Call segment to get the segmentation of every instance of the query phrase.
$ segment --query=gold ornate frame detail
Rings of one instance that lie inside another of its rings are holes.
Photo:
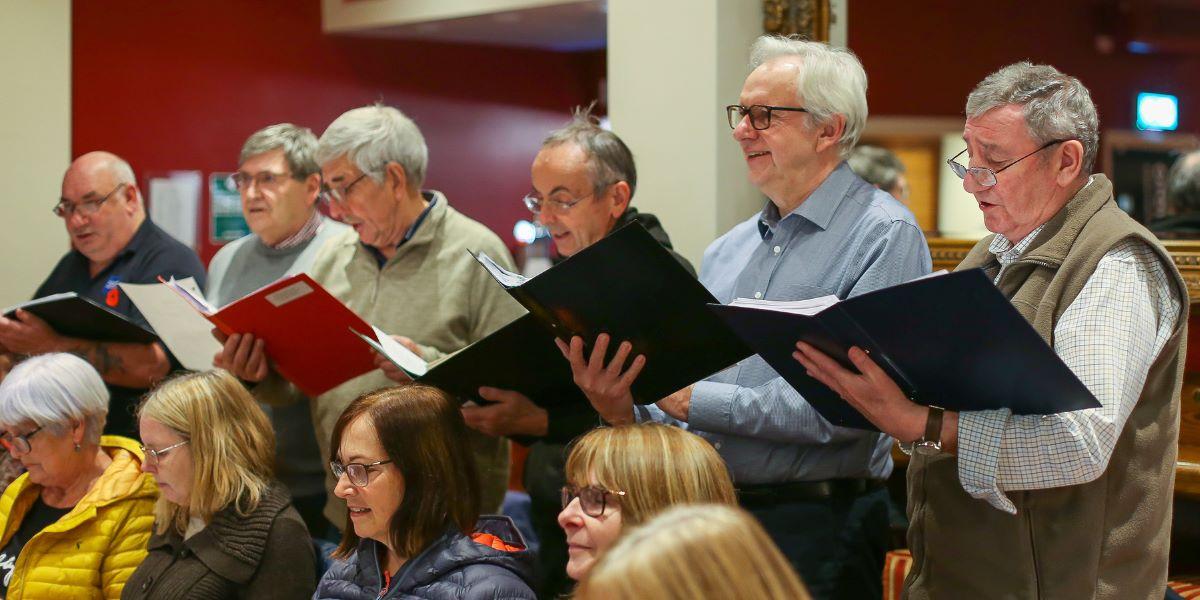
[[[763,0],[764,24],[764,31],[769,34],[790,35],[797,34],[809,40],[828,42],[830,38],[831,11],[830,0]]]

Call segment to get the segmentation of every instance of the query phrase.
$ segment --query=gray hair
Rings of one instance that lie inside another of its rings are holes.
[[[303,181],[313,174],[319,173],[319,166],[316,161],[317,139],[310,129],[289,123],[282,123],[268,126],[257,131],[248,138],[241,149],[238,161],[239,168],[251,157],[278,149],[282,151],[293,178]]]
[[[398,109],[380,104],[350,110],[340,116],[329,125],[320,138],[316,154],[317,163],[323,164],[344,155],[361,170],[377,182],[383,180],[386,165],[393,162],[397,163],[404,169],[410,190],[419,190],[423,184],[428,161],[428,150],[423,136],[415,123]]]
[[[1168,172],[1168,185],[1167,189],[1168,199],[1181,209],[1188,212],[1200,210],[1200,149],[1184,155],[1177,159]]]
[[[1037,145],[1043,145],[1055,140],[1078,140],[1084,148],[1082,175],[1090,174],[1098,151],[1098,116],[1088,90],[1077,78],[1065,74],[1050,65],[1037,65],[1024,61],[1009,65],[989,75],[972,90],[967,99],[966,114],[968,119],[977,117],[996,107],[1012,104],[1021,105],[1027,129]]]
[[[599,119],[591,115],[594,104],[577,108],[573,112],[572,119],[568,124],[551,132],[544,140],[541,147],[544,149],[572,142],[587,155],[588,168],[594,192],[599,194],[608,186],[624,180],[629,186],[631,199],[636,188],[637,180],[636,166],[632,153],[625,143],[613,132],[603,129],[600,125]]]
[[[893,152],[881,147],[866,145],[861,145],[854,148],[847,160],[851,169],[863,179],[885,191],[890,191],[897,185],[899,177],[906,172],[906,167]]]
[[[0,383],[0,428],[11,429],[21,424],[31,422],[60,436],[75,422],[85,425],[85,440],[91,443],[98,443],[105,424],[109,405],[109,393],[96,369],[89,363],[78,356],[67,353],[51,353],[32,357],[18,364]]]
[[[867,78],[861,62],[849,49],[832,47],[824,43],[779,36],[760,36],[751,47],[750,67],[754,69],[771,60],[786,56],[797,57],[803,64],[796,79],[797,99],[803,102],[812,123],[821,124],[828,122],[833,116],[839,114],[845,117],[845,127],[839,144],[841,157],[846,159],[857,143],[867,119],[868,111],[866,96]]]

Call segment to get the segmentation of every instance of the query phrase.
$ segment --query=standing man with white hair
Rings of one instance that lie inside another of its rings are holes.
[[[252,233],[221,248],[210,262],[207,299],[216,306],[224,306],[280,278],[309,271],[318,252],[326,242],[346,232],[349,227],[325,217],[317,208],[322,179],[316,160],[317,138],[309,129],[286,123],[267,126],[251,135],[243,145],[238,161],[238,171],[231,177],[240,193],[243,213]],[[316,537],[329,536],[330,526],[322,513],[326,502],[325,479],[326,461],[319,451],[310,412],[310,400],[293,385],[277,377],[253,388],[256,398],[263,403],[275,433],[275,474],[292,495],[292,503]],[[226,368],[235,363],[238,351],[248,352],[256,342],[254,336],[235,334],[227,338],[222,352],[215,357],[214,367]]]
[[[700,278],[718,300],[725,303],[739,297],[774,300],[796,300],[834,294],[842,299],[906,281],[929,272],[931,261],[926,242],[912,214],[895,199],[855,175],[844,160],[856,142],[867,117],[865,72],[853,53],[819,43],[764,36],[753,45],[751,66],[738,104],[726,107],[734,138],[741,145],[752,183],[769,199],[762,211],[716,240],[704,253]],[[758,518],[802,576],[815,598],[879,598],[888,526],[887,492],[882,483],[892,471],[889,436],[831,425],[757,355],[650,406],[634,409],[627,381],[583,356],[583,340],[576,337],[567,350],[577,382],[609,423],[651,419],[681,424],[711,441],[726,462],[738,488],[740,503]],[[602,336],[593,352],[603,353],[608,345]]]
[[[1076,79],[1048,66],[1021,62],[988,75],[971,93],[966,104],[966,164],[951,157],[949,165],[976,199],[992,235],[980,241],[958,268],[983,268],[1010,301],[1098,399],[1102,407],[1051,415],[1013,415],[1008,409],[954,412],[912,403],[863,351],[852,348],[848,357],[863,375],[848,371],[811,347],[798,343],[798,359],[884,431],[919,448],[909,468],[909,544],[915,561],[906,582],[906,597],[916,600],[955,597],[1128,599],[1163,597],[1167,572],[1188,302],[1186,286],[1159,240],[1116,205],[1108,178],[1090,173],[1098,148],[1098,118],[1088,90]]]
[[[426,143],[415,123],[396,108],[376,104],[348,111],[331,123],[319,140],[316,156],[324,184],[322,196],[329,205],[331,216],[353,227],[324,245],[311,268],[312,277],[364,319],[385,331],[403,335],[401,341],[430,362],[484,337],[525,312],[470,255],[468,250],[484,252],[508,269],[515,269],[508,249],[494,233],[453,209],[442,192],[422,189],[428,160]],[[322,456],[330,458],[329,445],[333,427],[346,406],[361,394],[394,384],[381,370],[352,379],[314,399],[311,405]],[[472,431],[471,442],[482,479],[484,512],[497,511],[507,487],[509,441]],[[257,381],[266,376],[261,343],[228,366],[241,378]],[[339,528],[347,526],[345,503],[331,494],[336,482],[330,473],[325,480],[329,496],[324,515]]]
[[[52,211],[63,219],[72,245],[34,295],[38,297],[72,291],[114,310],[150,330],[150,326],[119,287],[120,283],[157,283],[158,277],[193,278],[202,286],[206,280],[203,267],[196,253],[147,219],[144,204],[130,165],[114,154],[97,150],[78,157],[64,174],[61,196]],[[132,412],[139,396],[172,370],[181,367],[161,344],[108,343],[102,340],[86,340],[62,336],[41,319],[20,309],[13,320],[0,316],[0,352],[30,355],[67,351],[84,357],[99,371],[110,390],[112,401],[106,432],[136,437],[136,422]]]

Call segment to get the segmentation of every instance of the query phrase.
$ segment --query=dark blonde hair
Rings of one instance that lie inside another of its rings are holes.
[[[182,507],[160,497],[155,508],[157,533],[161,534],[173,526],[182,535],[191,516],[209,520],[217,512],[232,505],[240,515],[247,515],[254,510],[272,482],[275,438],[269,420],[252,396],[236,378],[223,369],[179,375],[166,381],[149,393],[138,409],[138,416],[154,419],[188,440],[188,445],[180,449],[190,453],[194,466],[188,507]]]
[[[654,598],[658,600],[688,600],[696,598],[711,600],[737,600],[743,598],[767,600],[806,600],[810,597],[797,574],[758,522],[741,508],[717,505],[689,505],[668,509],[625,535],[604,554],[573,596],[577,600],[638,600],[642,598]]]
[[[343,434],[348,426],[361,416],[367,418],[373,427],[386,454],[403,477],[404,492],[400,505],[390,521],[390,536],[394,551],[403,556],[414,556],[443,534],[448,524],[464,534],[472,533],[479,517],[481,501],[477,469],[469,445],[466,428],[457,403],[443,391],[427,385],[409,384],[366,393],[354,400],[341,415],[333,429],[330,450],[330,460],[337,460]],[[360,540],[348,521],[341,542],[333,557],[343,558],[353,553]]]
[[[678,428],[655,423],[595,429],[581,437],[573,446],[567,460],[565,472],[568,483],[579,486],[584,486],[594,483],[609,490],[626,492],[620,499],[622,523],[636,525],[671,505],[685,503],[707,503],[736,504],[735,492],[724,462],[708,442],[696,435]]]

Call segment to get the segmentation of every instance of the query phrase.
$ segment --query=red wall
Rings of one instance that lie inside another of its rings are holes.
[[[983,77],[1002,66],[1020,60],[1048,63],[1080,79],[1090,90],[1097,105],[1102,129],[1133,129],[1134,97],[1139,90],[1177,94],[1181,106],[1180,129],[1200,134],[1200,55],[1134,55],[1121,50],[1107,56],[1096,51],[1096,36],[1101,30],[1101,8],[1115,2],[1095,0],[995,0],[987,2],[964,2],[957,0],[923,0],[919,2],[896,2],[880,0],[856,0],[849,4],[848,38],[850,47],[860,56],[869,77],[869,106],[872,115],[962,115],[967,94]],[[1200,36],[1200,23],[1196,23],[1196,35]]]
[[[604,52],[574,54],[325,35],[320,31],[320,0],[173,0],[167,3],[126,0],[75,0],[72,7],[72,155],[98,149],[110,150],[128,159],[140,176],[178,169],[225,171],[234,169],[241,144],[250,133],[268,124],[287,121],[311,127],[318,135],[331,120],[348,109],[381,100],[404,110],[422,128],[431,152],[426,186],[444,191],[454,207],[489,226],[511,244],[512,223],[529,215],[519,200],[529,190],[528,168],[543,136],[566,121],[570,107],[591,101],[604,71]],[[205,233],[201,256],[207,260],[215,250]]]

